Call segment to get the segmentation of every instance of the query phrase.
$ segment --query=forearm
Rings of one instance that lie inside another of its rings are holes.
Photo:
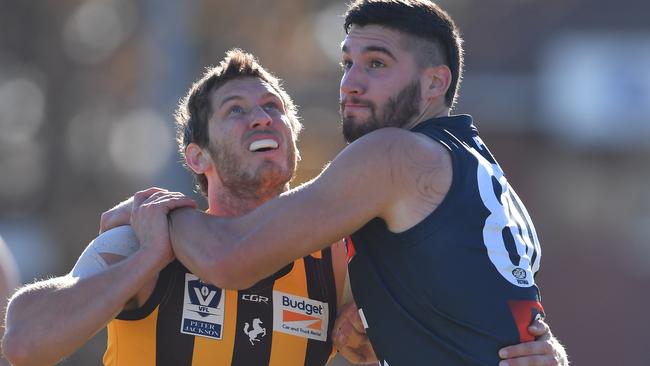
[[[80,279],[69,276],[60,277],[27,286],[13,297],[8,307],[6,332],[3,342],[3,348],[7,358],[15,365],[33,365],[52,364],[74,352],[122,310],[127,302],[157,274],[160,269],[142,253],[136,254],[92,276]]]
[[[215,262],[217,259],[216,253],[224,254],[225,248],[220,248],[218,240],[210,240],[210,237],[218,234],[212,232],[210,220],[215,218],[196,210],[183,208],[172,211],[169,216],[170,224],[170,236],[175,256],[182,263],[194,274],[200,278],[222,288],[227,287],[221,275],[220,266]]]

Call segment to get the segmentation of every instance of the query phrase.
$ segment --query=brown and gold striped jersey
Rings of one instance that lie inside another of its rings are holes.
[[[336,314],[336,288],[333,271],[331,249],[329,248],[298,260],[246,290],[223,290],[203,282],[186,269],[180,262],[174,261],[161,272],[153,293],[143,306],[134,310],[124,311],[108,324],[108,340],[103,363],[108,366],[127,365],[176,366],[180,365],[203,366],[239,365],[300,366],[325,365],[333,353],[330,335]]]

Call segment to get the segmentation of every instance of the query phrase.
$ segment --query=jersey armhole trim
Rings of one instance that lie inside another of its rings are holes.
[[[149,316],[161,302],[172,281],[170,281],[177,262],[175,261],[171,263],[160,272],[153,292],[141,307],[134,309],[124,310],[117,315],[116,319],[121,320],[133,321],[136,320],[141,320]]]

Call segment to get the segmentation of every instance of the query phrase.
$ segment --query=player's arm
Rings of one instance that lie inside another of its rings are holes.
[[[347,302],[351,296],[350,288],[346,288],[346,283],[348,275],[347,270],[347,252],[344,240],[340,240],[331,246],[332,260],[332,264],[337,295],[337,307],[340,307]],[[347,290],[350,293],[346,293]]]
[[[511,346],[505,347],[499,351],[499,355],[504,360],[499,363],[499,366],[527,366],[531,365],[548,366],[568,366],[569,364],[567,353],[562,345],[558,340],[551,332],[547,324],[541,320],[536,320],[528,329],[530,334],[537,337],[535,341],[526,342]]]
[[[106,246],[105,238],[116,235],[109,231],[92,241],[80,257],[72,271],[66,275],[36,282],[21,288],[10,300],[7,312],[7,330],[3,340],[3,349],[8,359],[15,365],[34,365],[53,364],[72,353],[81,346],[124,308],[127,303],[156,273],[154,263],[143,253],[133,252],[128,258],[124,255],[129,247],[133,247],[135,236],[127,243],[115,243],[120,247],[113,249]],[[114,230],[125,231],[124,226]]]
[[[415,134],[399,129],[385,128],[366,135],[344,149],[317,178],[270,201],[248,214],[238,218],[218,218],[193,210],[176,210],[170,215],[172,243],[177,258],[203,279],[223,288],[246,288],[290,262],[324,247],[323,243],[331,243],[353,232],[375,217],[383,218],[391,229],[400,222],[396,218],[406,195],[410,195],[416,185],[405,167],[406,150],[418,155],[413,149],[424,149]]]
[[[121,227],[106,232],[93,241],[81,256],[70,273],[63,276],[37,282],[22,288],[11,298],[7,312],[7,326],[2,347],[7,358],[15,365],[34,365],[53,364],[74,352],[126,307],[136,307],[142,304],[152,292],[158,273],[171,259],[168,254],[171,250],[169,242],[154,243],[137,238],[129,227]],[[189,205],[185,199],[175,200],[177,205]],[[147,201],[165,197],[152,195]]]

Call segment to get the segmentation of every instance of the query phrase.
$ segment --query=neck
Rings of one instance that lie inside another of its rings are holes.
[[[208,190],[208,208],[207,213],[211,215],[220,216],[242,216],[255,209],[267,201],[288,190],[289,187],[287,183],[285,186],[273,192],[257,192],[245,195],[233,192],[225,187],[222,186],[217,188],[213,185],[209,185]]]
[[[433,118],[437,118],[442,117],[449,116],[451,109],[444,104],[436,105],[432,105],[431,103],[427,103],[421,113],[408,124],[408,129],[412,128],[422,122]]]

